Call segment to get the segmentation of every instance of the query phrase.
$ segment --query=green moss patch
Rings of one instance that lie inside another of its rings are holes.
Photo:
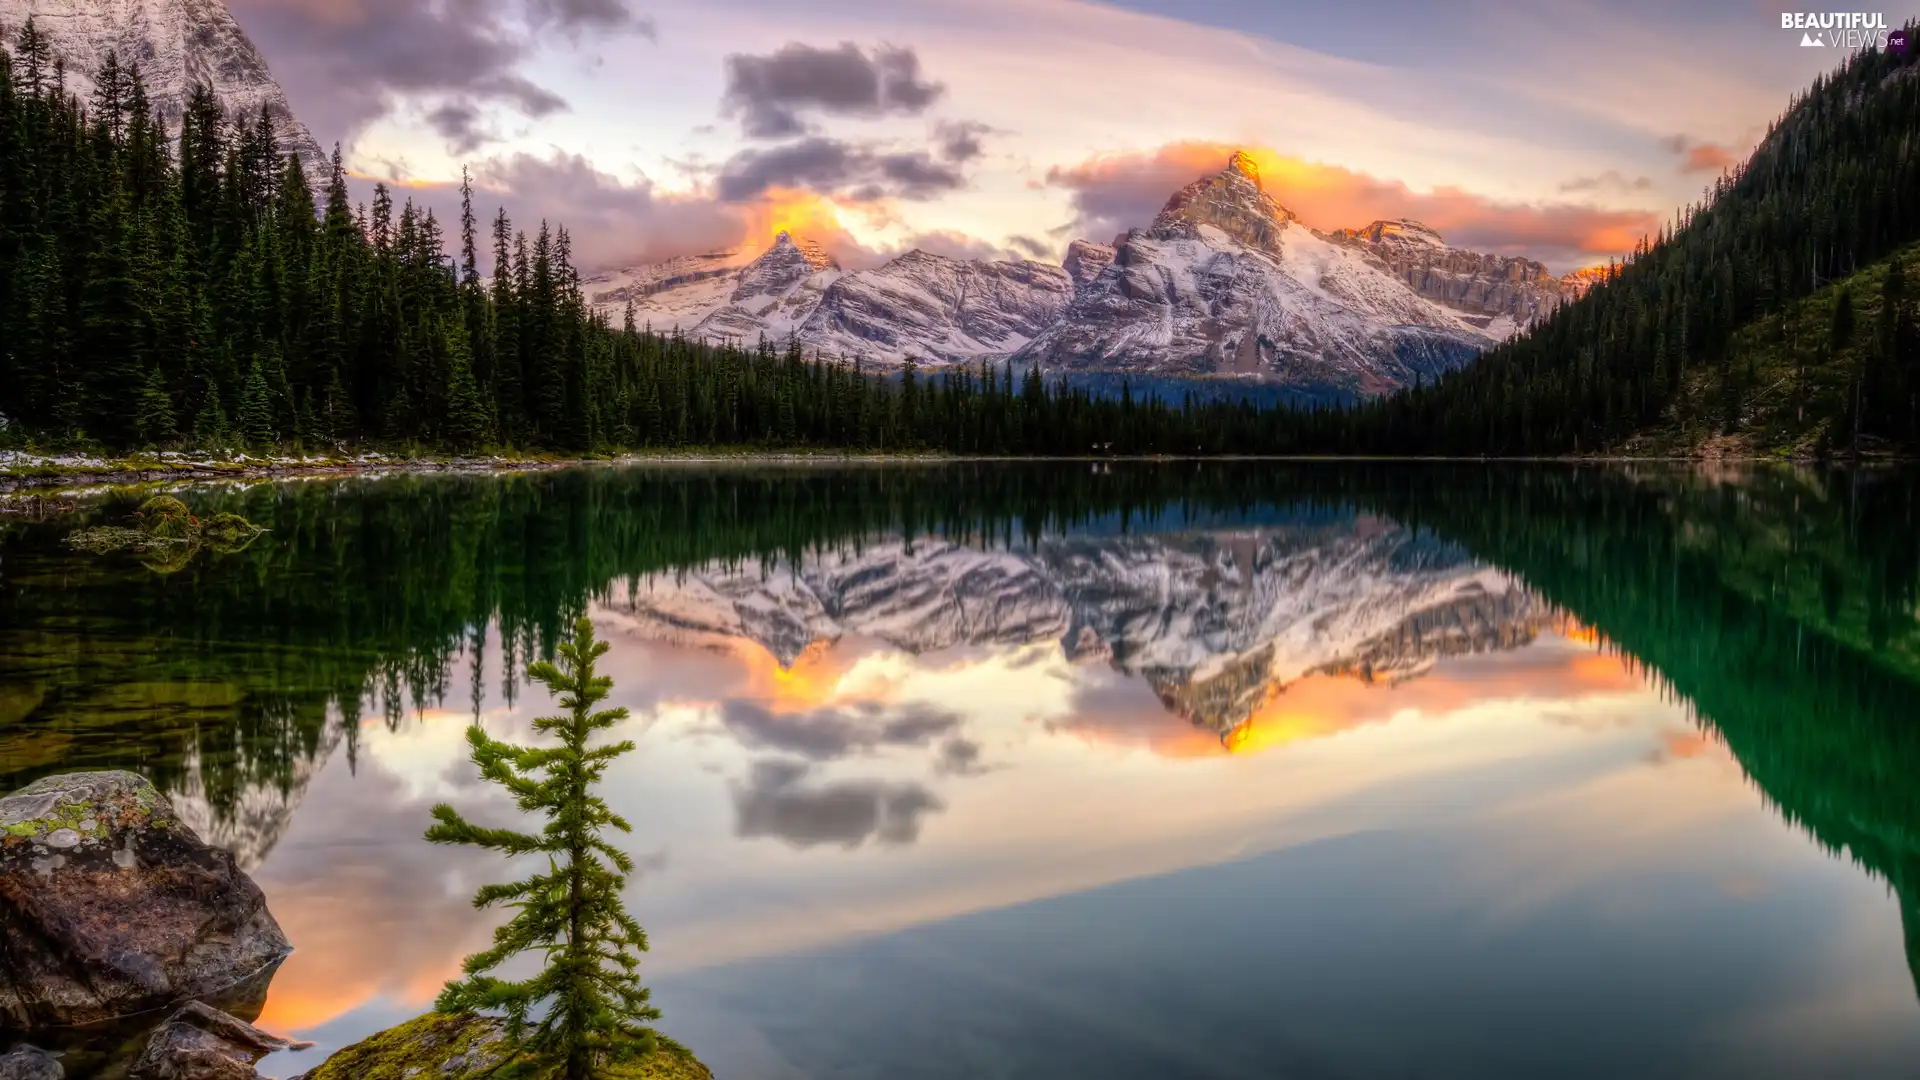
[[[303,1080],[475,1080],[495,1074],[508,1062],[502,1046],[504,1023],[498,1018],[452,1014],[429,1013],[341,1050],[304,1076]],[[712,1080],[712,1074],[686,1047],[661,1036],[656,1051],[643,1060],[610,1070],[608,1076],[617,1080]]]

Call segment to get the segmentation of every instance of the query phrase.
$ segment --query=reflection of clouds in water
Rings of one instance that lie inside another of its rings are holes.
[[[981,762],[982,749],[978,743],[970,739],[956,737],[948,740],[940,746],[935,762],[935,772],[940,775],[973,776],[988,770]]]
[[[470,714],[430,708],[394,727],[378,722],[361,722],[358,752],[360,759],[371,761],[402,785],[405,799],[415,802],[451,798],[461,790],[451,775],[467,763],[466,729],[472,721]],[[487,725],[490,729],[502,726],[496,721]]]
[[[742,838],[773,837],[799,849],[831,843],[852,849],[872,838],[883,844],[910,844],[918,838],[922,815],[946,809],[944,804],[923,785],[916,782],[893,784],[875,780],[839,781],[815,785],[802,784],[811,768],[806,763],[778,760],[755,762],[749,782],[734,789],[737,818],[736,834]]]
[[[959,715],[922,703],[910,703],[890,713],[878,703],[864,702],[845,708],[820,708],[804,714],[776,716],[760,703],[735,699],[723,703],[720,722],[745,746],[786,751],[817,761],[833,760],[884,746],[925,746],[935,738],[956,730],[963,721]]]

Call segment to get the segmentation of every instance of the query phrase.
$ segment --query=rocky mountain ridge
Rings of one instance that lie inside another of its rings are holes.
[[[737,252],[719,252],[584,278],[581,285],[594,306],[622,318],[630,303],[636,323],[657,330],[681,330],[695,339],[753,344],[762,336],[779,344],[795,339],[808,351],[856,362],[896,366],[911,357],[932,364],[1009,356],[1055,319],[1072,295],[1073,284],[1065,269],[1038,262],[958,260],[915,249],[871,270],[845,271],[817,244],[783,230],[765,252],[746,260]]]
[[[1349,245],[1377,256],[1383,265],[1420,295],[1462,314],[1471,323],[1501,341],[1555,310],[1560,305],[1583,294],[1592,282],[1591,272],[1580,271],[1557,277],[1538,261],[1478,253],[1449,246],[1437,231],[1409,218],[1389,221],[1377,220],[1360,229],[1342,229],[1325,235],[1333,242]]]
[[[1251,157],[1237,152],[1217,174],[1202,177],[1174,192],[1149,226],[1124,232],[1108,243],[1072,240],[1059,267],[1032,261],[958,260],[915,249],[871,270],[844,271],[821,249],[783,231],[766,252],[721,251],[591,277],[582,282],[593,305],[618,319],[631,304],[637,323],[710,341],[795,340],[808,352],[885,368],[911,358],[934,365],[1012,358],[1017,368],[1036,362],[1050,374],[1258,383],[1349,397],[1385,392],[1449,371],[1586,290],[1587,275],[1554,278],[1539,262],[1453,249],[1433,229],[1406,219],[1323,233],[1309,228],[1267,190]]]

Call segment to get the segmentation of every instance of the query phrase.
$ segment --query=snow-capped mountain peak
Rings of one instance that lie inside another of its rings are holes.
[[[733,303],[747,302],[757,297],[782,297],[815,273],[822,271],[839,271],[839,265],[823,247],[803,238],[796,238],[786,231],[780,231],[770,248],[743,268],[737,285],[730,298]]]
[[[1222,171],[1187,185],[1169,199],[1153,223],[1150,234],[1165,240],[1195,236],[1204,227],[1213,227],[1247,248],[1278,254],[1281,246],[1280,238],[1289,223],[1297,221],[1297,215],[1278,203],[1265,191],[1256,164],[1244,153],[1236,152]]]

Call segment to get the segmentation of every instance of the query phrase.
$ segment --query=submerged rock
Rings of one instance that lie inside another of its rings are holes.
[[[19,1046],[0,1057],[0,1080],[62,1080],[64,1071],[56,1055],[32,1046]]]
[[[179,1009],[157,1030],[128,1074],[128,1080],[256,1080],[255,1063],[270,1053],[303,1045],[269,1034],[241,1020],[195,1001]]]
[[[0,1027],[28,1029],[91,1023],[218,994],[278,964],[291,950],[256,884],[237,868],[232,854],[207,846],[176,817],[168,801],[146,779],[123,771],[50,776],[0,800]]]
[[[456,1080],[483,1077],[497,1071],[507,1060],[504,1020],[492,1017],[429,1013],[339,1051],[315,1069],[293,1080]],[[611,1076],[631,1080],[712,1080],[712,1073],[684,1047],[661,1036],[656,1050],[641,1061],[609,1071]]]

